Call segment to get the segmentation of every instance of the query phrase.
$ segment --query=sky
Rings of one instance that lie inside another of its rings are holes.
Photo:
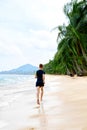
[[[50,31],[57,26],[62,25],[67,21],[66,17],[63,11],[63,8],[66,3],[70,1],[71,0],[60,0],[62,1],[56,0],[0,0],[0,71],[4,70],[8,70],[19,67],[20,66],[26,64],[30,64],[38,67],[39,63],[45,64],[49,62],[49,60],[52,60],[57,50],[58,43],[56,41],[58,33],[58,30]]]

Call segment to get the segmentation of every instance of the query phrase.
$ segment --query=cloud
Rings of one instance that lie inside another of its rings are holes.
[[[0,1],[0,64],[1,62],[3,67],[0,67],[0,71],[2,69],[16,68],[15,67],[20,65],[23,64],[29,63],[34,65],[38,65],[40,63],[38,62],[46,63],[51,59],[53,58],[55,53],[56,53],[57,47],[57,45],[56,40],[58,31],[51,31],[53,28],[66,22],[66,18],[64,16],[63,10],[63,6],[65,2],[65,0],[62,0],[61,2],[57,0],[31,0],[2,0],[4,1]],[[66,2],[68,1],[70,0],[66,0]]]

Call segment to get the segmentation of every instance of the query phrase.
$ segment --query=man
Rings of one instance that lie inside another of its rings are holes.
[[[43,70],[43,65],[41,64],[39,64],[39,70],[36,71],[36,75],[35,76],[37,79],[36,83],[37,93],[37,104],[40,105],[40,101],[42,101],[43,95],[43,89],[45,81],[45,72]]]

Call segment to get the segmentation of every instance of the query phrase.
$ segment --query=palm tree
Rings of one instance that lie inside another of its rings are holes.
[[[52,62],[51,69],[52,69],[54,73],[65,74],[70,74],[75,75],[73,74],[82,75],[87,73],[87,40],[86,36],[87,38],[87,4],[86,0],[83,0],[79,2],[76,1],[78,0],[74,0],[69,3],[67,3],[64,7],[64,11],[66,16],[67,16],[69,20],[69,23],[66,27],[65,25],[57,27],[58,28],[60,32],[58,33],[57,42],[59,42],[58,46],[56,55],[55,53],[54,60]]]

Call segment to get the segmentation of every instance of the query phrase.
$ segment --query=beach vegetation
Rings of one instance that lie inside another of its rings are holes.
[[[57,27],[53,30],[58,29],[58,33],[57,42],[58,44],[57,51],[54,56],[53,60],[50,60],[49,63],[48,63],[44,65],[44,70],[45,68],[46,73],[55,74],[62,74],[67,75],[74,76],[75,74],[80,76],[85,75],[87,75],[87,2],[86,0],[82,0],[78,2],[78,0],[73,0],[65,5],[64,6],[64,12],[68,20],[68,21],[67,25],[64,24]]]

